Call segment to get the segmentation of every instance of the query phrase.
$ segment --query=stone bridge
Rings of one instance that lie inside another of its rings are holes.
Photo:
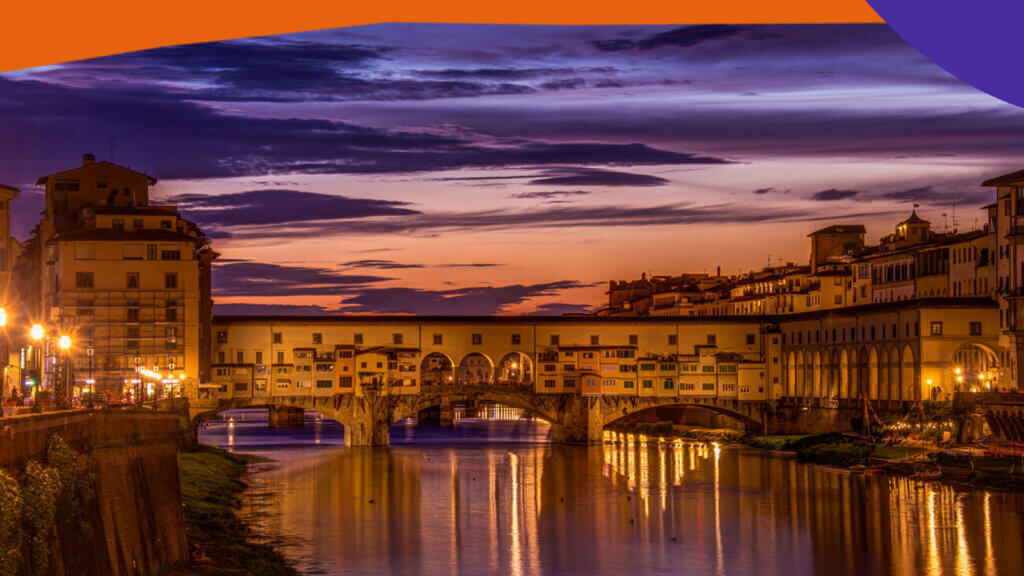
[[[1024,393],[962,393],[956,395],[956,401],[968,407],[973,412],[983,418],[993,435],[1002,439],[1019,442],[1024,442]]]
[[[553,443],[594,444],[602,442],[604,428],[615,421],[651,408],[681,406],[697,406],[740,420],[751,430],[763,432],[773,411],[767,402],[729,399],[691,397],[589,396],[574,394],[537,394],[527,387],[506,387],[490,385],[452,385],[432,386],[417,394],[389,394],[374,390],[364,390],[361,396],[350,394],[335,394],[330,396],[278,395],[261,398],[241,398],[223,399],[216,403],[198,404],[191,410],[194,423],[227,409],[249,407],[266,407],[272,410],[303,409],[315,411],[342,424],[347,444],[359,446],[385,446],[389,444],[389,429],[391,425],[432,408],[440,408],[443,413],[456,403],[494,403],[521,409],[551,424],[551,436]]]

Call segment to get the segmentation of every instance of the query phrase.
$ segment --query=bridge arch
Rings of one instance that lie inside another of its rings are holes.
[[[993,349],[983,344],[977,343],[966,343],[957,348],[951,358],[952,367],[961,371],[960,375],[963,379],[962,389],[968,390],[980,381],[979,376],[983,376],[985,380],[991,379],[995,380],[996,372],[1000,371],[999,357]]]
[[[796,357],[796,367],[797,371],[796,378],[796,383],[794,391],[794,396],[805,396],[805,383],[806,369],[803,351],[799,350]]]
[[[428,392],[414,396],[410,396],[395,404],[388,418],[388,425],[392,425],[402,420],[416,416],[423,411],[449,404],[470,403],[498,404],[522,410],[552,425],[558,422],[558,407],[548,399],[536,396],[527,391],[519,392],[508,388],[489,386],[448,386],[441,390]]]
[[[489,356],[480,352],[472,352],[465,355],[460,362],[456,376],[456,382],[462,385],[470,385],[489,384],[494,382],[494,363]]]
[[[533,362],[528,354],[519,351],[515,351],[507,354],[499,361],[496,380],[499,384],[513,386],[531,386],[533,383]]]
[[[735,405],[729,405],[729,401],[686,401],[674,398],[666,398],[660,401],[652,399],[650,403],[643,403],[620,405],[613,405],[610,409],[606,409],[603,418],[602,426],[606,428],[616,423],[646,411],[661,408],[698,408],[710,411],[733,419],[743,424],[749,432],[763,433],[763,425],[761,408],[734,402]]]
[[[421,362],[420,369],[420,377],[422,385],[427,386],[434,386],[453,383],[454,377],[454,363],[450,356],[441,352],[432,352],[425,356]]]

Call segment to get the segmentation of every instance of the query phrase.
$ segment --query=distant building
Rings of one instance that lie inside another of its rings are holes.
[[[181,217],[175,207],[149,205],[149,188],[157,183],[155,178],[110,162],[96,162],[92,154],[85,154],[81,166],[39,178],[38,184],[45,187],[45,214],[35,233],[36,249],[25,257],[37,259],[37,265],[26,268],[38,271],[40,289],[31,320],[45,325],[51,338],[69,333],[75,346],[74,384],[120,398],[139,389],[140,370],[150,370],[149,385],[174,390],[209,379],[211,302],[209,269],[216,255],[197,226]]]

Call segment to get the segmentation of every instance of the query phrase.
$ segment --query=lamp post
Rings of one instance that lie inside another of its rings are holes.
[[[4,403],[5,395],[4,387],[7,377],[7,368],[9,361],[8,341],[6,335],[7,312],[5,308],[0,307],[0,329],[2,341],[2,346],[0,346],[0,354],[2,354],[2,362],[4,369],[3,376],[0,380],[0,404]],[[2,409],[0,409],[0,414],[3,414]]]
[[[30,330],[30,335],[33,342],[33,362],[35,370],[36,381],[33,387],[33,404],[37,403],[38,392],[43,383],[45,371],[44,370],[41,346],[45,332],[44,328],[39,324],[34,324]]]
[[[72,396],[70,370],[70,358],[71,338],[67,335],[60,335],[58,342],[62,358],[62,366],[60,370],[62,383],[61,397],[60,401],[65,408],[70,408],[72,403]]]

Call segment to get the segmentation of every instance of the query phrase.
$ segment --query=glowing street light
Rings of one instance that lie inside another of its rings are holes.
[[[59,347],[63,350],[68,350],[71,346],[71,338],[66,335],[61,335],[59,339]]]
[[[7,312],[5,308],[0,308],[0,327],[5,327],[7,322]]]
[[[39,324],[34,324],[30,330],[30,334],[32,339],[37,341],[42,339],[44,335],[45,331],[43,327]]]

